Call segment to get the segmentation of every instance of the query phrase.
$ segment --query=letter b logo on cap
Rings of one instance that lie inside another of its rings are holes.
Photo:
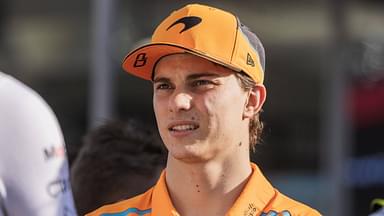
[[[134,63],[134,67],[141,67],[145,65],[147,60],[146,53],[139,53],[136,57],[136,59]]]

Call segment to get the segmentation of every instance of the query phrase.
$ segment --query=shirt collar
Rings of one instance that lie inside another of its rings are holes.
[[[179,216],[179,215],[173,205],[168,192],[165,179],[165,172],[167,171],[163,170],[158,181],[154,187],[152,199],[152,209],[153,215],[162,215]]]
[[[261,213],[271,200],[275,197],[276,193],[273,187],[264,176],[256,164],[251,163],[252,173],[249,179],[240,195],[237,199],[234,204],[227,213],[226,216],[251,215],[257,215]],[[152,199],[152,207],[153,215],[163,215],[180,216],[173,205],[168,192],[165,179],[165,169],[161,174],[159,179],[154,188]]]
[[[234,204],[227,213],[226,216],[249,215],[259,215],[276,195],[276,192],[273,187],[269,182],[264,176],[256,164],[251,163],[252,173],[249,179],[240,195],[237,199]]]

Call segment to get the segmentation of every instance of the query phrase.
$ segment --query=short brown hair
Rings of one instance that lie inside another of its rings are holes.
[[[241,31],[244,33],[251,45],[256,51],[258,53],[259,61],[262,67],[263,71],[265,71],[265,52],[264,47],[260,40],[255,33],[251,31],[248,27],[241,23],[238,18],[238,22],[240,26]],[[249,126],[249,140],[251,149],[254,151],[257,143],[261,142],[261,136],[263,128],[263,124],[260,118],[260,114],[262,111],[261,109],[251,120]],[[240,82],[240,86],[246,91],[248,91],[254,88],[256,84],[255,81],[244,72],[238,72],[234,73]]]
[[[257,142],[258,144],[261,140],[261,136],[263,128],[263,124],[261,120],[260,119],[260,112],[262,112],[262,110],[261,110],[250,120],[249,127],[249,141],[250,147],[254,152]],[[235,76],[236,76],[240,83],[240,86],[246,91],[248,91],[254,88],[256,84],[255,81],[246,74],[243,72],[235,72]]]

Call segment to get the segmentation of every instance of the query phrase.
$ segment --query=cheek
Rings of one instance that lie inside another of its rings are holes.
[[[226,110],[228,106],[228,104],[223,103],[223,99],[222,98],[217,96],[218,95],[211,95],[210,97],[206,97],[203,103],[203,107],[200,109],[206,114],[208,126],[211,129],[219,130],[219,128],[223,126],[226,122],[226,118],[227,112]]]
[[[153,97],[153,107],[156,117],[159,113],[163,113],[167,106],[165,106],[166,104],[166,100],[163,100],[165,99],[160,97],[154,96]]]
[[[197,103],[202,105],[199,109],[205,113],[207,113],[207,116],[210,118],[214,117],[218,109],[219,104],[217,102],[217,97],[216,97],[213,95],[208,95],[208,97],[206,97],[199,103]]]
[[[160,100],[159,99],[154,97],[153,102],[153,107],[157,123],[157,124],[160,130],[163,127],[160,127],[163,122],[164,124],[164,121],[162,119],[166,117],[166,110],[167,106],[165,106],[164,101]]]
[[[244,94],[235,94],[232,92],[225,92],[224,94],[216,95],[208,98],[205,102],[205,106],[208,116],[210,123],[209,123],[211,127],[224,128],[230,127],[231,128],[235,128],[242,122],[243,116],[243,111],[245,102],[245,98]]]
[[[204,102],[207,112],[213,115],[228,115],[228,114],[232,115],[241,112],[243,108],[245,102],[244,95],[240,94],[235,94],[232,92],[224,91],[222,94],[214,95],[207,97],[205,101]]]

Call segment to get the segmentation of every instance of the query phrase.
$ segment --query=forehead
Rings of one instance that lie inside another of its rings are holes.
[[[160,76],[170,77],[176,75],[181,76],[185,76],[189,75],[193,73],[214,73],[220,75],[226,76],[235,73],[234,71],[218,64],[201,57],[187,53],[177,53],[179,54],[174,54],[166,56],[160,59],[156,65],[153,71],[153,78],[155,79]]]

